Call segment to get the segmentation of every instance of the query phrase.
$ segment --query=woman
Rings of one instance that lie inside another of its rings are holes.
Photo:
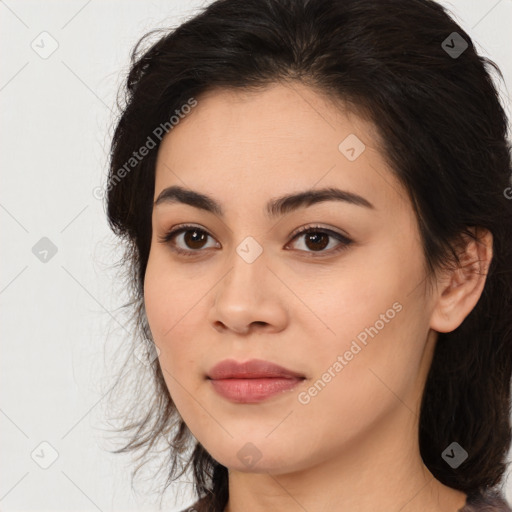
[[[170,443],[168,484],[192,465],[197,501],[189,510],[230,512],[275,510],[428,511],[511,511],[499,490],[510,442],[510,383],[512,368],[512,203],[509,198],[511,165],[506,116],[489,73],[495,63],[477,55],[469,35],[433,0],[218,0],[146,49],[136,46],[126,84],[127,97],[113,137],[107,204],[110,226],[124,238],[137,332],[157,358],[153,361],[154,395],[134,402],[147,410],[124,428],[134,436],[119,452],[151,447],[164,438]]]

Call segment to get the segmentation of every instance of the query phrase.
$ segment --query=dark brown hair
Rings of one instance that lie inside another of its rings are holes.
[[[427,267],[431,271],[458,260],[455,246],[473,225],[487,228],[493,235],[493,257],[482,296],[474,309],[454,332],[439,334],[421,405],[419,444],[423,461],[439,482],[468,494],[498,485],[506,469],[506,456],[511,441],[510,392],[512,361],[512,201],[506,197],[511,175],[511,148],[507,138],[507,119],[490,72],[502,73],[494,62],[477,54],[471,38],[450,16],[447,10],[432,0],[218,0],[173,30],[153,31],[141,38],[132,53],[131,65],[119,105],[121,112],[113,136],[106,199],[109,225],[124,241],[125,253],[121,264],[133,298],[127,306],[134,322],[134,343],[151,345],[152,340],[144,310],[143,286],[152,233],[151,221],[157,147],[126,168],[134,153],[190,99],[214,88],[232,88],[256,91],[271,83],[299,81],[316,89],[329,98],[341,100],[374,123],[381,138],[383,154],[409,194],[418,219]],[[228,499],[228,469],[215,461],[189,431],[173,404],[157,360],[153,361],[146,388],[132,376],[141,394],[133,396],[133,414],[120,431],[132,433],[129,442],[116,452],[144,450],[144,458],[161,436],[168,440],[168,485],[191,467],[198,496],[208,495],[208,510],[222,511]],[[468,460],[453,470],[440,455],[455,440],[469,453]],[[156,34],[156,42],[147,43]]]

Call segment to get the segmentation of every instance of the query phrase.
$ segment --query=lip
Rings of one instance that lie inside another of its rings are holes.
[[[233,359],[226,359],[215,365],[208,373],[207,377],[214,380],[223,379],[246,379],[269,378],[281,377],[282,378],[306,378],[301,374],[271,362],[259,359],[254,359],[244,362],[239,362]]]
[[[231,359],[227,359],[214,366],[208,373],[207,377],[210,381],[215,391],[228,400],[239,403],[257,403],[285,391],[289,391],[305,379],[304,375],[268,361],[257,359],[241,362]]]

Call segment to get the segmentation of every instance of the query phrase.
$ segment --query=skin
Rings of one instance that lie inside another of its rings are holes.
[[[466,502],[466,495],[437,481],[421,461],[417,436],[420,401],[438,332],[450,332],[460,324],[480,298],[492,252],[492,236],[479,230],[481,243],[468,242],[461,270],[439,272],[429,289],[417,221],[406,192],[392,174],[379,148],[375,126],[354,114],[335,107],[326,97],[300,83],[272,85],[259,92],[211,91],[197,99],[199,104],[164,137],[158,153],[154,199],[166,187],[177,185],[208,194],[222,205],[224,217],[177,202],[153,207],[153,236],[145,280],[145,307],[167,387],[188,428],[214,458],[229,469],[229,499],[226,512],[301,511],[432,511],[455,512]],[[269,360],[305,375],[298,387],[256,404],[235,404],[217,394],[205,376],[210,368],[225,358]],[[342,202],[325,202],[302,208],[270,221],[263,210],[268,199],[309,189],[331,186],[355,193],[373,203],[373,209]],[[350,347],[354,338],[398,302],[403,307],[306,405],[298,400],[299,393],[307,391]],[[291,232],[312,222],[346,235],[354,242],[338,253],[331,252],[340,242],[329,236],[329,246],[319,250],[302,235],[292,241]],[[191,259],[172,252],[172,243],[159,241],[172,227],[190,222],[210,234],[201,245],[189,245],[181,233],[173,241],[181,249],[203,251]],[[248,235],[254,238],[264,251],[253,263],[246,262],[235,249]],[[367,148],[352,162],[337,147],[350,134],[355,134]],[[262,457],[250,468],[236,453],[250,441]]]

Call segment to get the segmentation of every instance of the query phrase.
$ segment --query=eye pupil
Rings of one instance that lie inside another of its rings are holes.
[[[317,233],[313,232],[306,235],[306,244],[308,248],[313,249],[324,249],[328,244],[328,235],[327,235],[323,233]],[[318,244],[318,240],[319,238],[324,240],[323,241],[319,243],[321,244],[315,246],[315,244]],[[313,247],[310,247],[309,243],[313,241]]]
[[[185,242],[190,248],[197,249],[201,248],[201,242],[205,242],[205,233],[199,230],[187,230],[184,235]],[[198,235],[200,239],[200,240],[195,239]],[[192,233],[192,236],[189,236],[190,233]],[[199,246],[196,246],[197,243],[199,243]]]

